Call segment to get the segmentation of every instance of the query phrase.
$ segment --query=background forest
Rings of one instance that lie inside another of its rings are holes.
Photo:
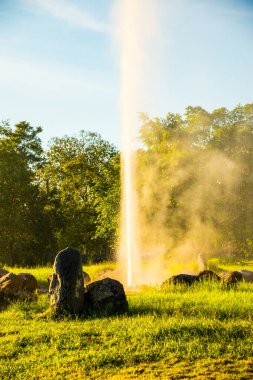
[[[253,178],[251,174],[253,166],[253,104],[239,105],[230,111],[225,108],[217,109],[210,113],[199,107],[187,107],[184,115],[168,113],[165,118],[150,118],[142,113],[138,149],[136,156],[137,187],[140,197],[140,217],[146,230],[140,233],[144,250],[156,245],[158,239],[166,253],[173,254],[175,248],[185,250],[187,242],[191,241],[192,249],[201,249],[204,254],[245,258],[253,258]],[[86,263],[98,262],[113,258],[117,244],[119,231],[120,185],[120,151],[97,134],[83,131],[77,137],[52,138],[48,149],[44,150],[40,139],[41,127],[33,127],[27,122],[20,122],[12,128],[7,121],[0,124],[0,264],[33,266],[51,263],[57,251],[71,245],[81,250]],[[146,241],[147,232],[150,239]]]

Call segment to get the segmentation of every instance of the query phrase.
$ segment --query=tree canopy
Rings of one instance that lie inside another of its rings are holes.
[[[135,154],[141,228],[139,232],[144,254],[152,250],[171,256],[181,251],[222,255],[230,254],[236,257],[253,257],[253,178],[251,174],[253,166],[253,104],[238,105],[232,110],[221,108],[208,112],[199,106],[186,108],[184,115],[169,113],[164,117],[151,119],[147,114],[141,114],[138,149]],[[120,152],[98,134],[82,131],[75,137],[52,138],[48,150],[43,149],[40,138],[42,127],[34,127],[24,120],[12,128],[8,122],[0,123],[0,263],[15,265],[30,265],[45,264],[52,261],[57,251],[71,244],[82,251],[86,262],[94,262],[112,258],[116,249],[119,232],[120,192]]]
[[[239,257],[252,256],[253,234],[253,203],[252,198],[253,182],[251,174],[253,166],[253,104],[237,105],[232,111],[222,108],[209,112],[200,107],[187,107],[183,116],[168,113],[165,118],[157,118],[151,119],[146,115],[141,115],[142,125],[139,136],[141,147],[137,154],[138,187],[140,203],[140,211],[143,228],[150,238],[146,247],[143,242],[143,250],[148,251],[153,246],[162,245],[165,252],[174,252],[181,249],[197,253],[228,254]],[[146,241],[144,234],[142,240]]]

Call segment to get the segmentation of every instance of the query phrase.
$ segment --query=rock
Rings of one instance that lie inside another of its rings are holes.
[[[27,273],[21,273],[17,275],[11,272],[10,272],[0,278],[0,288],[3,292],[8,293],[25,292],[30,293],[34,293],[38,287],[36,278],[31,274]]]
[[[0,268],[0,278],[5,275],[9,273],[7,270]]]
[[[89,274],[84,271],[83,272],[83,280],[84,286],[90,283],[91,282],[91,278],[90,278]],[[49,275],[47,279],[48,285],[49,287],[53,276],[53,273]]]
[[[22,290],[29,293],[35,293],[38,287],[38,284],[36,279],[32,274],[28,273],[21,273],[17,275],[21,280],[22,285],[21,286],[21,290]]]
[[[195,282],[199,281],[199,277],[195,275],[185,274],[178,274],[180,275],[176,275],[172,276],[161,284],[161,289],[165,289],[167,287],[172,284],[184,284],[191,285]]]
[[[198,276],[200,280],[217,281],[221,281],[221,278],[214,272],[210,270],[205,270],[201,272],[198,275]]]
[[[233,271],[231,272],[224,272],[220,274],[220,276],[225,284],[230,285],[234,285],[238,283],[239,282],[243,281],[243,276],[241,272],[237,271]]]
[[[86,286],[85,301],[85,308],[90,314],[94,313],[117,314],[126,312],[128,309],[128,304],[123,286],[119,281],[110,278],[106,278],[101,280],[94,282]]]
[[[253,271],[248,270],[244,269],[243,269],[238,272],[242,273],[243,277],[246,283],[247,282],[253,282]]]
[[[10,272],[0,278],[0,290],[5,293],[14,293],[22,290],[22,279],[15,274],[11,272]]]
[[[58,313],[63,314],[67,313],[74,314],[82,314],[84,311],[84,292],[82,268],[82,261],[81,254],[76,248],[68,247],[57,254],[54,264],[54,270],[49,289],[49,293],[51,296],[51,307]]]
[[[31,301],[35,299],[34,294],[37,288],[37,282],[34,276],[30,274],[21,274],[17,275],[10,272],[0,278],[0,310],[5,309],[11,302],[19,300],[20,301]]]

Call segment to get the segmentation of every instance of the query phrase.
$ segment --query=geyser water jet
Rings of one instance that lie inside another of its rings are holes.
[[[137,175],[136,171],[135,160],[137,144],[138,124],[138,113],[145,108],[144,103],[148,89],[147,83],[149,83],[150,66],[149,57],[147,53],[149,44],[155,34],[157,13],[155,0],[118,0],[116,13],[117,21],[117,28],[116,33],[119,45],[120,59],[121,94],[120,105],[122,138],[121,143],[122,170],[121,181],[122,196],[121,213],[120,248],[119,260],[126,273],[124,273],[124,281],[128,286],[132,286],[142,282],[143,272],[139,240],[139,233],[140,229],[138,211],[139,203],[136,188],[136,179]]]

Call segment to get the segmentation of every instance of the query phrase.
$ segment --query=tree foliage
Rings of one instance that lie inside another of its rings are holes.
[[[140,141],[142,145],[138,152],[138,171],[139,175],[138,188],[141,202],[140,209],[142,224],[148,228],[149,244],[155,246],[157,241],[165,247],[165,251],[170,252],[181,247],[186,250],[191,246],[190,250],[194,249],[201,253],[209,250],[216,254],[228,253],[243,256],[252,255],[253,235],[253,203],[252,198],[253,182],[251,174],[253,166],[253,103],[244,106],[238,105],[232,111],[222,108],[209,112],[200,107],[187,107],[184,116],[169,113],[165,118],[149,119],[147,115],[142,115],[142,126],[140,130]]]
[[[232,111],[222,108],[209,112],[200,107],[187,107],[184,115],[169,113],[163,118],[150,119],[147,114],[142,114],[137,157],[137,187],[139,195],[140,220],[142,228],[138,231],[144,252],[155,251],[172,255],[179,250],[219,254],[229,253],[242,257],[251,257],[253,252],[253,202],[252,198],[253,184],[252,170],[253,166],[253,104],[237,105]],[[116,148],[95,133],[82,131],[78,137],[53,138],[47,151],[43,151],[39,135],[42,129],[33,127],[28,122],[21,122],[12,127],[5,121],[0,126],[0,262],[13,265],[27,265],[44,264],[53,260],[56,252],[68,245],[73,245],[82,251],[87,262],[104,260],[112,257],[117,242],[119,219],[120,191],[120,155]]]
[[[48,249],[50,244],[51,232],[48,228],[48,221],[43,213],[44,201],[40,193],[39,188],[34,182],[34,171],[43,161],[41,142],[37,135],[42,131],[40,127],[34,129],[29,123],[21,122],[12,129],[8,123],[3,123],[0,127],[0,237],[0,261],[6,263],[13,265],[24,264],[28,263],[33,264],[43,262],[48,259]]]
[[[110,257],[113,252],[119,207],[119,156],[116,148],[104,140],[96,133],[82,132],[79,137],[70,137],[56,138],[52,140],[50,149],[47,153],[47,160],[39,174],[42,189],[47,194],[49,202],[47,210],[54,220],[54,228],[59,247],[63,248],[68,245],[72,245],[81,249],[88,261],[99,261]]]

